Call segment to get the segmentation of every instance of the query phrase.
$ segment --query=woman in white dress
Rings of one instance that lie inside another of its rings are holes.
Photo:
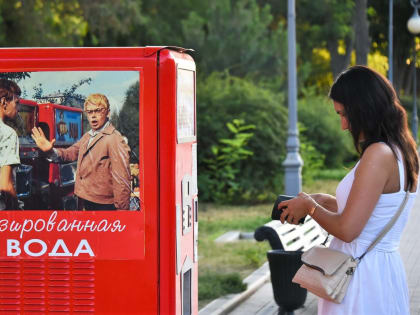
[[[281,217],[282,222],[296,223],[303,217],[308,214],[333,236],[330,247],[357,257],[361,256],[367,248],[396,212],[401,204],[407,190],[410,191],[408,202],[396,223],[380,242],[361,260],[350,283],[348,290],[341,304],[336,304],[323,299],[319,300],[318,313],[323,315],[358,314],[374,315],[383,314],[410,314],[409,298],[404,267],[398,250],[401,234],[406,223],[417,193],[419,165],[416,144],[408,128],[406,115],[390,82],[382,75],[364,66],[354,66],[341,73],[332,86],[329,96],[333,101],[335,110],[340,117],[342,129],[350,132],[353,138],[355,147],[361,156],[359,161],[337,186],[336,197],[325,194],[308,194],[301,192],[296,198],[280,203],[279,208],[286,206]]]

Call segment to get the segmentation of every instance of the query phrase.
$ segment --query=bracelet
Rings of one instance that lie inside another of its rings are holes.
[[[318,207],[318,203],[317,202],[313,208],[309,210],[308,214],[312,217],[314,213],[316,208]]]

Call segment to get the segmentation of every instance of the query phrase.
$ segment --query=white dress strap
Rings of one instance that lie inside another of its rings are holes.
[[[403,160],[401,152],[399,148],[395,147],[397,154],[398,159],[397,160],[399,172],[400,184],[400,191],[404,191],[405,183],[405,172]]]

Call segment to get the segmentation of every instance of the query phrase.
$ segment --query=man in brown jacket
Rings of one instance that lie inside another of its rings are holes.
[[[130,185],[129,148],[121,135],[109,121],[110,111],[107,96],[100,94],[92,94],[85,101],[84,108],[91,130],[84,134],[80,140],[69,148],[53,148],[55,138],[50,142],[46,138],[41,128],[33,128],[32,137],[39,148],[55,161],[77,161],[77,167],[75,187],[75,194],[82,199],[86,210],[104,210],[129,209],[129,203],[131,191]]]

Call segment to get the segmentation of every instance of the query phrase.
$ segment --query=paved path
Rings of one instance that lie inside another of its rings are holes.
[[[416,200],[415,204],[410,215],[410,219],[404,231],[400,246],[400,252],[406,269],[408,285],[410,294],[410,303],[411,315],[420,315],[420,195]],[[222,314],[237,315],[251,314],[266,315],[278,315],[278,307],[274,301],[271,284],[268,280],[262,286],[230,312],[221,312]],[[295,315],[310,315],[317,314],[317,297],[309,293],[306,301],[304,307],[295,311]]]

